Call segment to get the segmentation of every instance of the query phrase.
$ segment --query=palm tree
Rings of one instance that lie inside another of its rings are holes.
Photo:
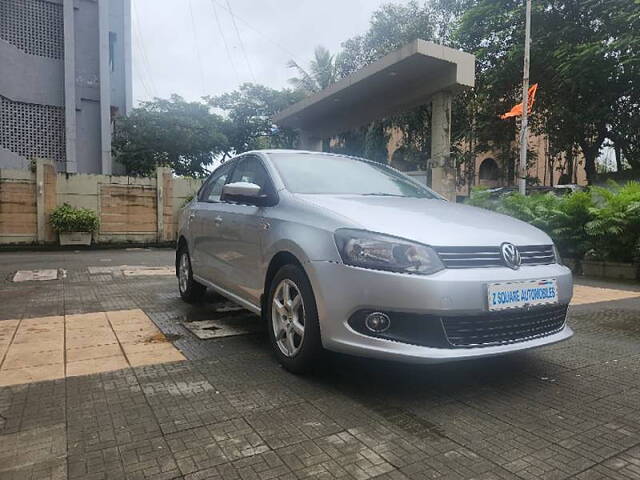
[[[289,83],[293,85],[296,89],[301,90],[309,94],[315,93],[326,88],[337,80],[335,56],[330,53],[325,47],[317,46],[314,52],[314,59],[310,62],[308,71],[291,59],[287,64],[288,67],[297,70],[299,77],[294,77],[289,79]]]

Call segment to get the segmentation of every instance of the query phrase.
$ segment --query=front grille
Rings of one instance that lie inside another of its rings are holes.
[[[539,308],[528,311],[519,310],[511,312],[496,312],[465,317],[443,317],[442,322],[446,337],[450,344],[455,347],[468,347],[498,345],[523,341],[556,333],[564,327],[567,311],[567,305]]]
[[[476,268],[501,267],[505,266],[500,247],[434,247],[445,267],[449,269]],[[532,266],[552,264],[556,261],[552,245],[534,245],[530,246],[518,246],[522,261],[522,265]]]

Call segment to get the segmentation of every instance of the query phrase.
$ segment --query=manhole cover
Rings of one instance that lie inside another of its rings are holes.
[[[12,280],[14,282],[39,281],[58,280],[58,269],[44,269],[42,270],[21,270],[16,272]]]
[[[260,332],[262,328],[259,318],[235,317],[228,317],[214,320],[209,320],[189,322],[184,322],[183,325],[197,337],[202,340],[250,334]]]

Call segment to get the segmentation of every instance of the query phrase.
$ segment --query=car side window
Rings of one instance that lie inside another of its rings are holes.
[[[241,159],[237,167],[233,172],[231,180],[229,183],[242,182],[246,182],[255,184],[261,187],[261,194],[273,194],[273,187],[269,175],[259,159],[253,156],[248,156]]]
[[[233,168],[235,162],[229,162],[218,168],[212,175],[200,193],[198,200],[202,202],[219,202],[222,191],[222,187],[228,182],[229,175]]]

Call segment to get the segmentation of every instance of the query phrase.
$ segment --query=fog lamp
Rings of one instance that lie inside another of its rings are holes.
[[[374,312],[367,315],[365,319],[365,325],[367,329],[374,333],[382,333],[388,330],[391,324],[389,316],[384,313],[380,312]]]

